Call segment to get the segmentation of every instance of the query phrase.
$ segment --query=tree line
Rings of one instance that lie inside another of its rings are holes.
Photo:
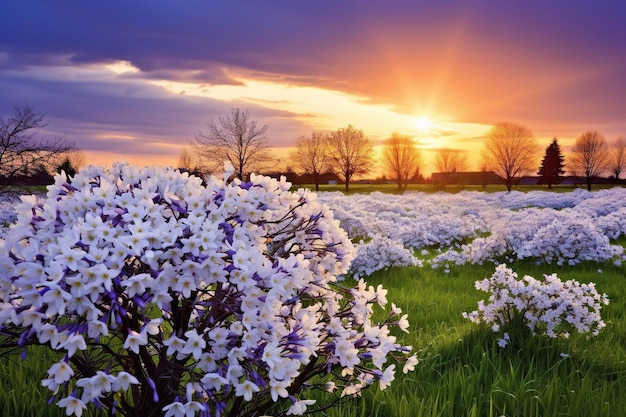
[[[626,168],[626,138],[620,137],[609,144],[598,131],[588,130],[577,138],[567,162],[556,137],[546,149],[537,171],[537,166],[540,156],[539,144],[532,131],[524,125],[511,122],[497,122],[487,133],[481,153],[483,171],[491,171],[503,179],[508,191],[515,187],[523,176],[535,173],[539,176],[539,182],[551,188],[562,181],[566,165],[570,173],[583,177],[590,191],[594,179],[606,172],[611,172],[617,180]],[[244,179],[251,171],[267,169],[268,165],[277,163],[269,155],[268,125],[258,127],[247,110],[231,109],[231,114],[209,123],[207,132],[199,134],[192,142],[192,147],[203,163],[194,165],[189,151],[184,150],[180,158],[179,167],[195,170],[213,171],[225,160],[229,160],[235,168],[239,178]],[[371,172],[375,163],[373,144],[361,129],[349,125],[330,132],[315,131],[297,138],[294,149],[289,155],[289,162],[302,173],[312,177],[318,191],[322,175],[329,172],[335,173],[345,185],[345,190],[349,191],[350,183],[354,178]],[[406,189],[410,180],[419,176],[421,163],[420,152],[411,136],[395,132],[383,143],[382,162],[386,175],[396,183],[399,190]],[[445,185],[454,175],[469,170],[467,152],[443,147],[437,151],[434,162]]]
[[[571,173],[584,178],[588,191],[592,188],[593,181],[609,170],[618,181],[621,173],[626,167],[626,138],[620,137],[609,144],[597,130],[588,130],[577,137],[567,163],[556,136],[546,148],[538,172],[540,184],[547,184],[549,188],[562,181],[566,165]],[[523,125],[510,122],[501,122],[495,124],[487,135],[482,153],[485,164],[498,175],[504,179],[507,190],[511,191],[512,187],[516,185],[521,177],[533,172],[535,168],[539,150],[537,141],[532,131]]]
[[[532,131],[524,125],[511,122],[498,122],[488,131],[481,154],[483,164],[480,170],[493,172],[502,178],[509,192],[523,176],[536,173],[542,184],[547,184],[549,188],[562,181],[566,165],[569,172],[584,178],[589,191],[595,178],[609,171],[617,181],[626,167],[626,138],[620,137],[609,144],[598,131],[589,130],[578,136],[567,162],[556,137],[546,149],[538,171],[539,145]],[[243,180],[253,171],[262,172],[275,168],[277,162],[270,153],[269,125],[260,125],[251,116],[248,110],[233,108],[229,114],[207,123],[207,128],[190,141],[191,152],[186,147],[180,155],[178,167],[200,175],[220,171],[225,160],[235,167],[236,175]],[[44,115],[27,105],[16,106],[13,114],[0,117],[0,187],[11,184],[16,178],[42,172],[48,174],[63,171],[70,177],[85,163],[84,154],[73,143],[62,138],[42,139],[35,134],[47,125]],[[371,173],[375,163],[373,144],[361,129],[349,125],[330,132],[316,132],[298,137],[288,159],[300,172],[313,177],[318,191],[322,174],[332,172],[343,182],[347,192],[354,178]],[[420,176],[421,157],[420,152],[411,136],[395,132],[384,143],[381,161],[386,175],[396,183],[399,190],[406,189],[409,181]],[[455,174],[467,171],[469,167],[467,152],[443,147],[437,151],[434,162],[445,185]]]

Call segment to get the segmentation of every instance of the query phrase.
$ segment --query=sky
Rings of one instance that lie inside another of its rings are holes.
[[[299,136],[354,125],[379,146],[395,131],[411,135],[422,152],[422,173],[434,171],[432,156],[443,147],[467,151],[471,169],[480,170],[480,151],[486,132],[499,120],[523,124],[532,130],[544,150],[555,136],[566,154],[577,136],[590,129],[599,131],[609,141],[626,134],[626,1],[553,0],[549,1],[444,0],[420,1],[407,0],[229,1],[189,0],[109,0],[105,2],[28,0],[4,3],[0,19],[0,114],[9,115],[17,105],[27,104],[45,115],[48,124],[40,136],[63,136],[85,151],[89,163],[106,165],[120,159],[142,165],[176,165],[183,149],[215,119],[229,114],[232,108],[248,109],[252,118],[260,124],[269,124],[269,142],[283,167],[289,166],[288,150]]]

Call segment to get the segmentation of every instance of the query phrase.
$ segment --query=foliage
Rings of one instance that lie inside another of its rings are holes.
[[[68,182],[72,182],[69,180],[76,175],[76,169],[73,167],[69,157],[66,157],[61,164],[56,167],[56,169],[57,173],[64,172],[68,180]]]
[[[421,268],[392,268],[376,272],[367,278],[368,285],[375,287],[382,284],[388,291],[387,298],[396,302],[411,319],[410,333],[403,336],[403,342],[412,346],[419,360],[414,371],[404,375],[399,373],[391,386],[382,392],[376,389],[366,390],[358,397],[317,414],[332,417],[454,417],[463,416],[552,417],[577,416],[614,417],[617,410],[626,409],[626,287],[624,283],[624,267],[609,262],[587,261],[571,266],[555,266],[520,260],[508,265],[521,275],[539,276],[555,273],[582,282],[593,281],[612,301],[601,310],[607,327],[593,338],[573,333],[569,339],[532,337],[516,340],[515,349],[500,349],[497,344],[499,338],[486,326],[477,326],[462,317],[460,312],[473,310],[484,293],[474,290],[475,278],[490,276],[495,269],[492,264],[452,266],[446,275],[441,269]],[[66,413],[55,407],[44,407],[49,395],[36,378],[45,373],[51,360],[47,350],[28,348],[28,361],[21,361],[19,353],[0,357],[0,414],[45,417],[63,417]],[[582,212],[609,202],[609,210],[614,205],[608,197],[614,193],[617,200],[624,197],[615,190],[590,193],[582,190],[572,193],[500,193],[485,195],[486,203],[518,209],[532,204],[550,207],[578,206]],[[437,198],[434,202],[440,206],[468,204],[467,196],[440,194],[419,194],[406,203]],[[322,392],[316,392],[308,398],[317,400],[316,408],[333,401]],[[86,415],[101,417],[108,413],[92,408]],[[472,209],[477,209],[479,199],[473,199]],[[377,316],[384,317],[384,313],[377,310]],[[617,243],[626,244],[623,236]]]
[[[411,193],[391,197],[377,192],[347,196],[337,192],[320,194],[318,198],[333,208],[334,214],[353,241],[366,240],[378,236],[380,240],[390,240],[384,247],[391,247],[398,244],[409,250],[436,249],[435,256],[429,259],[420,259],[426,264],[437,267],[453,264],[510,262],[514,260],[528,260],[542,264],[573,265],[582,261],[613,261],[618,263],[626,260],[623,247],[612,241],[626,234],[626,209],[623,202],[626,197],[626,188],[614,188],[592,192],[580,189],[567,193],[560,193],[535,191],[526,193],[515,191],[510,192],[488,193],[463,191],[456,194],[440,193],[435,194]]]
[[[252,174],[250,182],[226,181],[234,173],[231,166],[222,179],[211,178],[204,187],[200,179],[166,168],[140,168],[118,163],[109,171],[94,166],[81,170],[69,185],[61,173],[42,204],[33,197],[23,197],[17,225],[12,228],[0,252],[1,342],[3,348],[22,349],[28,360],[28,345],[41,345],[59,353],[42,382],[54,395],[53,400],[69,414],[80,415],[90,405],[123,415],[164,416],[218,415],[233,416],[258,415],[276,404],[278,414],[303,414],[315,401],[306,398],[312,391],[337,386],[342,397],[354,395],[375,382],[384,390],[394,378],[396,364],[388,362],[393,358],[405,361],[405,373],[415,365],[415,357],[406,359],[411,348],[400,345],[390,331],[395,326],[406,331],[409,321],[394,304],[378,324],[373,321],[374,305],[387,306],[386,292],[382,286],[375,288],[360,281],[355,288],[339,284],[335,277],[346,272],[355,250],[327,208],[305,189],[293,194],[288,183]],[[314,383],[323,376],[324,383]]]
[[[391,241],[380,236],[374,236],[369,242],[360,241],[356,246],[356,256],[351,265],[350,274],[354,279],[370,276],[377,271],[395,267],[401,267],[422,266],[422,263],[407,249],[402,244]]]
[[[509,343],[510,337],[508,331],[519,331],[519,326],[526,326],[532,334],[544,335],[550,338],[563,337],[568,338],[571,332],[589,333],[596,337],[600,330],[607,326],[600,316],[601,305],[608,305],[607,295],[598,293],[593,282],[582,284],[575,280],[562,281],[556,274],[544,275],[544,282],[527,275],[520,280],[517,274],[505,264],[497,266],[492,276],[475,282],[475,288],[489,294],[489,302],[479,301],[477,310],[468,313],[464,312],[462,316],[473,322],[489,324],[494,332],[502,334],[499,344],[503,348]]]
[[[510,338],[515,345],[503,350],[498,345],[498,336],[487,326],[477,326],[462,317],[460,312],[474,309],[484,293],[474,290],[475,278],[489,276],[495,271],[492,265],[466,265],[455,267],[447,274],[428,268],[395,268],[375,273],[367,279],[371,285],[384,284],[393,298],[411,318],[411,331],[407,338],[419,358],[415,371],[407,375],[399,375],[389,389],[384,391],[369,390],[357,401],[348,403],[325,413],[327,417],[451,417],[466,416],[549,417],[578,416],[611,417],[626,406],[626,288],[623,281],[624,270],[609,263],[585,262],[574,266],[558,267],[558,274],[582,282],[595,281],[597,289],[609,294],[612,303],[602,308],[602,316],[607,326],[598,336],[590,338],[585,334],[573,333],[568,339],[539,337]],[[540,276],[554,273],[554,267],[526,262],[515,262],[509,266],[523,275]]]
[[[562,154],[560,146],[558,143],[556,138],[554,138],[551,144],[547,147],[540,167],[538,173],[540,177],[539,182],[541,184],[547,184],[550,189],[553,184],[559,184],[562,180],[561,176],[565,173],[564,166],[564,158]]]

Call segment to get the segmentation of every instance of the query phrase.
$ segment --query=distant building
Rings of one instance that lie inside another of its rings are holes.
[[[504,179],[496,174],[492,171],[479,171],[477,172],[460,172],[446,173],[436,172],[431,174],[430,182],[433,184],[448,185],[483,185],[483,186],[495,184],[504,184]]]

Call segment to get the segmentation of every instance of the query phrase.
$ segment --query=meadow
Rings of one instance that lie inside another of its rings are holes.
[[[511,264],[517,271],[537,277],[557,271],[563,277],[585,281],[595,281],[598,287],[607,293],[611,301],[601,312],[608,326],[594,339],[579,334],[567,340],[557,340],[521,333],[513,336],[511,345],[500,349],[496,337],[487,326],[478,326],[462,318],[460,312],[475,309],[477,300],[486,298],[473,287],[473,281],[491,275],[493,267],[489,265],[455,267],[447,274],[427,268],[405,268],[380,271],[367,279],[372,284],[383,283],[389,291],[388,296],[408,313],[411,323],[411,334],[398,336],[417,351],[420,361],[415,371],[407,375],[397,374],[396,379],[386,391],[379,391],[376,386],[366,391],[363,396],[325,414],[334,417],[439,416],[455,417],[466,416],[622,416],[626,407],[626,323],[624,319],[626,287],[623,269],[612,264],[587,263],[573,267],[567,266],[558,268],[533,265],[524,262]]]
[[[484,295],[473,288],[473,281],[492,274],[492,265],[455,267],[447,274],[428,268],[394,268],[373,274],[366,281],[372,285],[383,284],[389,292],[387,297],[408,313],[411,324],[410,334],[398,334],[404,344],[412,345],[420,360],[414,371],[405,376],[398,372],[391,386],[382,392],[375,385],[364,392],[361,398],[345,400],[341,405],[318,414],[331,417],[478,416],[555,416],[619,416],[626,408],[626,284],[623,269],[612,264],[591,262],[580,265],[556,268],[519,263],[512,265],[516,270],[536,277],[543,273],[558,271],[559,275],[584,282],[594,281],[600,289],[608,294],[611,303],[601,311],[607,327],[595,338],[574,335],[568,340],[553,340],[520,334],[507,349],[497,346],[497,338],[487,326],[478,326],[461,317],[461,312],[472,310]],[[51,361],[20,361],[20,352],[2,356],[0,363],[0,414],[4,416],[65,416],[63,410],[47,404],[51,394],[39,383]],[[50,355],[39,349],[32,349],[28,355]],[[329,398],[319,398],[320,404]],[[84,415],[102,415],[88,412]]]
[[[339,193],[322,193],[318,197],[330,206],[357,246],[356,272],[371,285],[382,284],[388,291],[387,298],[409,315],[410,334],[398,331],[397,336],[403,344],[412,345],[420,361],[414,371],[404,375],[398,371],[392,385],[383,392],[373,385],[358,398],[346,398],[336,407],[326,409],[315,414],[334,417],[427,416],[622,416],[626,407],[626,276],[623,265],[625,244],[624,196],[622,191],[616,189],[590,193],[581,190],[561,194],[541,192],[433,194],[416,193],[384,199],[379,193],[346,197]],[[488,296],[474,288],[474,281],[490,276],[499,262],[505,262],[521,276],[527,274],[539,279],[544,274],[557,273],[560,278],[596,283],[599,292],[606,293],[611,302],[601,310],[606,326],[596,337],[574,334],[568,339],[548,339],[522,330],[511,335],[511,343],[505,348],[498,347],[498,338],[487,325],[477,325],[462,317],[461,312],[475,310],[477,302]],[[43,357],[41,361],[20,361],[21,352],[5,353],[0,359],[0,413],[4,416],[63,416],[64,410],[47,405],[51,393],[40,384],[50,363],[41,349],[32,348],[26,354]],[[330,398],[319,396],[317,405],[323,407]],[[89,411],[83,415],[100,415]]]

